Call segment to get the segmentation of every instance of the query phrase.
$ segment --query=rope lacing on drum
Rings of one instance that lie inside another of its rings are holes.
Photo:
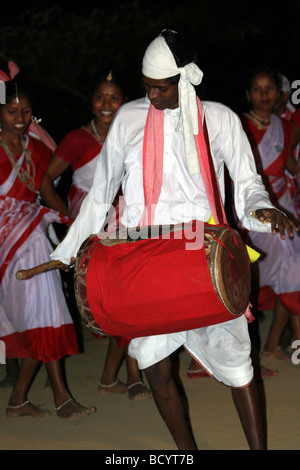
[[[205,236],[210,235],[213,239],[224,247],[227,251],[229,255],[233,260],[234,258],[234,257],[225,244],[209,231],[210,230],[206,228],[205,232]],[[229,228],[231,227],[220,225],[212,225],[212,227],[223,227],[229,230],[231,233],[234,239],[236,245],[239,247],[239,245],[234,233],[232,229]],[[206,226],[207,228],[207,223]]]
[[[79,268],[81,268],[83,265],[87,257],[93,249],[95,244],[99,241],[99,239],[95,234],[95,238],[89,249],[83,258],[80,264]]]

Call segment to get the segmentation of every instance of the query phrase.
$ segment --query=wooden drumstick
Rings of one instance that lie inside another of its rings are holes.
[[[68,267],[59,260],[51,260],[53,261],[46,262],[44,263],[29,269],[23,270],[16,272],[16,278],[19,280],[23,280],[28,279],[36,275],[53,269],[57,269],[63,267]]]

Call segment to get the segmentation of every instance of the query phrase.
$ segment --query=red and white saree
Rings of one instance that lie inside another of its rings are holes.
[[[61,284],[60,273],[56,271],[51,271],[36,276],[26,281],[18,281],[15,276],[16,271],[38,265],[49,260],[49,255],[53,249],[46,235],[47,226],[52,222],[66,223],[68,219],[56,212],[41,205],[35,193],[29,189],[20,180],[16,171],[12,166],[4,149],[0,145],[0,337],[6,346],[6,357],[11,358],[31,357],[46,362],[79,352],[73,323],[66,303]],[[48,148],[35,139],[26,137],[33,164],[36,170],[34,185],[37,191],[47,169],[51,154]],[[18,157],[18,164],[24,168],[25,162],[25,157],[24,153]]]
[[[254,246],[262,255],[259,264],[259,276],[260,290],[258,307],[262,310],[274,309],[276,297],[280,297],[282,304],[293,314],[300,314],[300,237],[296,232],[293,240],[288,237],[282,241],[279,234],[266,234],[250,231],[249,236]],[[293,132],[291,123],[272,114],[271,122],[267,130],[258,130],[244,115],[242,119],[243,127],[247,134],[256,160],[258,171],[262,176],[265,186],[269,193],[272,204],[297,220],[295,207],[294,192],[290,191],[285,174],[286,159],[291,147]]]

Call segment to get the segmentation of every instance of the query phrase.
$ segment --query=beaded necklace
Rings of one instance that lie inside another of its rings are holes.
[[[245,116],[249,118],[258,128],[259,129],[267,129],[270,123],[270,119],[266,119],[259,116],[255,114],[253,110],[252,109],[249,113],[245,113]],[[261,121],[267,122],[264,124]]]
[[[91,121],[91,126],[94,133],[100,142],[103,143],[104,141],[101,136],[100,132],[98,128],[96,128],[95,121],[93,118]]]
[[[23,151],[25,154],[26,169],[19,165],[14,154],[10,150],[6,142],[0,137],[0,143],[7,155],[11,163],[13,168],[17,173],[18,177],[22,184],[26,185],[27,188],[33,192],[38,195],[39,191],[35,189],[34,184],[36,173],[35,167],[33,164],[30,151],[27,147],[27,140],[24,136],[20,136],[20,140],[22,147]]]

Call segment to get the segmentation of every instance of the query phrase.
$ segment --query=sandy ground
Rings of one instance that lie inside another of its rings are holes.
[[[105,356],[107,345],[107,339],[97,339],[83,327],[83,336],[84,352],[67,359],[66,366],[68,383],[74,397],[83,404],[97,406],[97,413],[87,418],[70,421],[59,418],[54,414],[48,419],[42,419],[26,417],[15,419],[6,419],[5,410],[11,389],[0,389],[0,450],[104,450],[108,451],[121,450],[160,450],[171,451],[176,449],[172,439],[156,408],[152,398],[141,402],[131,402],[126,395],[108,394],[98,394],[97,385]],[[200,450],[249,450],[232,401],[229,389],[210,378],[188,379],[186,373],[190,358],[184,350],[177,355],[179,377],[181,381],[194,434]],[[279,371],[278,375],[259,383],[260,390],[264,405],[267,425],[269,450],[299,450],[300,446],[299,424],[300,420],[299,393],[300,366],[288,362],[267,360],[264,364]],[[29,399],[38,406],[53,409],[52,391],[44,388],[46,377],[44,366],[39,372],[29,394]],[[264,338],[269,324],[271,313],[260,323],[262,338]],[[126,380],[125,365],[120,368],[119,379]],[[0,365],[0,380],[5,376],[5,365]]]

